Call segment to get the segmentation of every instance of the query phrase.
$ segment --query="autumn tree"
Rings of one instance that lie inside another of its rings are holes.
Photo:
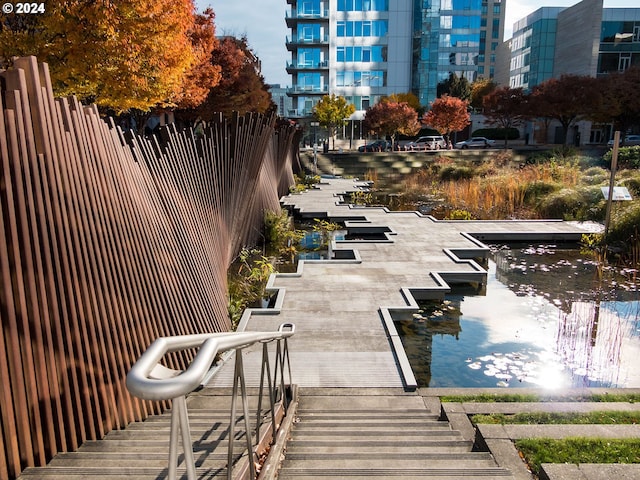
[[[396,93],[392,94],[387,97],[383,97],[381,101],[387,100],[398,103],[406,103],[417,112],[419,117],[424,114],[424,107],[420,103],[420,101],[416,95],[410,92],[406,93]]]
[[[475,109],[479,110],[483,108],[483,101],[484,97],[491,93],[497,88],[497,84],[493,80],[483,78],[475,81],[471,84],[471,91],[470,106]]]
[[[471,86],[468,80],[462,76],[458,77],[454,72],[450,72],[448,79],[441,81],[437,86],[437,98],[447,95],[464,100],[469,100],[471,97]]]
[[[221,68],[222,74],[219,84],[210,90],[206,100],[193,112],[180,112],[184,116],[192,116],[199,115],[206,121],[210,120],[216,111],[228,114],[235,112],[242,114],[249,112],[265,113],[275,108],[269,90],[260,71],[259,61],[248,45],[246,37],[238,38],[229,36],[221,39],[211,55],[211,63]]]
[[[483,102],[484,112],[489,124],[500,127],[504,130],[504,145],[506,150],[508,143],[508,130],[522,124],[526,118],[527,106],[527,97],[522,88],[511,88],[507,86],[503,86],[495,89],[489,94],[485,96]]]
[[[0,61],[4,67],[9,66],[12,57],[32,55],[49,65],[54,90],[57,95],[74,94],[84,101],[91,101],[117,112],[133,109],[147,110],[156,106],[171,106],[181,102],[192,103],[204,98],[203,92],[217,82],[216,68],[207,67],[202,71],[214,43],[212,12],[197,18],[193,0],[122,0],[115,2],[68,1],[48,2],[45,13],[27,16],[14,13],[0,17]]]
[[[344,97],[333,94],[323,96],[313,108],[313,117],[318,121],[320,125],[328,130],[329,134],[333,140],[333,147],[335,150],[335,136],[338,129],[346,125],[347,120],[356,110],[354,105],[348,103]]]
[[[602,97],[597,87],[596,79],[591,77],[574,75],[563,75],[559,78],[552,78],[534,87],[531,94],[531,103],[534,105],[539,102],[539,107],[533,106],[531,112],[535,111],[539,115],[554,119],[561,123],[563,131],[563,144],[567,144],[569,128],[580,119],[586,118],[600,107],[596,106],[602,101]],[[540,106],[544,106],[543,110]]]
[[[417,134],[421,127],[416,110],[405,102],[396,102],[389,99],[386,99],[369,108],[366,112],[363,124],[366,129],[379,135],[384,137],[388,136],[392,138],[392,143],[395,144],[395,139],[397,134],[411,136]]]
[[[616,72],[597,78],[598,88],[602,95],[602,102],[599,109],[597,109],[590,116],[592,120],[599,121],[603,123],[613,123],[614,129],[623,132],[627,132],[633,125],[640,125],[640,96],[638,92],[640,88],[640,67],[636,66],[628,69],[623,72]]]
[[[470,115],[468,111],[468,102],[459,98],[444,95],[433,102],[430,109],[423,118],[423,122],[436,130],[446,138],[448,143],[450,143],[450,133],[460,131],[470,124]]]
[[[211,89],[220,84],[222,67],[211,61],[212,53],[219,44],[215,36],[214,13],[212,9],[207,9],[201,14],[196,14],[193,25],[188,32],[194,58],[192,65],[182,78],[182,86],[171,100],[180,109],[197,107],[206,99]]]

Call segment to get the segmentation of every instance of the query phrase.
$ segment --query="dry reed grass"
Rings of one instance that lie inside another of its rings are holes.
[[[442,169],[455,163],[451,158],[438,158],[429,168],[422,169],[406,177],[402,183],[402,190],[405,195],[419,196],[430,195],[442,196],[451,208],[468,210],[474,218],[483,219],[526,218],[539,218],[535,211],[535,199],[527,195],[531,185],[538,183],[561,186],[569,189],[579,184],[580,170],[576,165],[562,165],[551,162],[546,164],[530,165],[521,168],[510,163],[508,158],[497,158],[493,161],[475,165],[465,164],[465,167],[474,168],[474,177],[470,179],[446,181],[440,181],[438,174]]]

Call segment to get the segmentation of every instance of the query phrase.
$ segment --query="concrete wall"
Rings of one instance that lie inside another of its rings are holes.
[[[554,77],[558,77],[563,74],[585,75],[595,77],[597,72],[597,67],[600,33],[602,17],[603,0],[584,0],[579,3],[562,11],[558,16],[558,21],[556,39],[556,48],[554,62]]]

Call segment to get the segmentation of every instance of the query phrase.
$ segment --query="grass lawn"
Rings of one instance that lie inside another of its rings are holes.
[[[585,463],[640,463],[640,439],[602,439],[580,438],[567,438],[562,440],[548,439],[522,439],[515,442],[516,447],[523,457],[535,475],[539,474],[541,463],[570,463],[574,464]]]

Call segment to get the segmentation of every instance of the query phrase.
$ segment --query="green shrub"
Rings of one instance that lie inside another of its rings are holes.
[[[560,185],[556,183],[543,181],[535,181],[526,185],[525,190],[525,201],[530,203],[541,197],[542,197],[560,189]]]
[[[441,181],[454,181],[473,178],[475,175],[474,169],[466,166],[448,165],[440,169],[439,176]]]
[[[581,182],[586,185],[604,185],[609,180],[610,176],[610,172],[603,168],[599,167],[592,167],[585,170],[582,174],[581,178]]]
[[[556,192],[550,194],[542,200],[539,206],[539,213],[544,218],[554,218],[568,220],[574,220],[579,210],[583,208],[583,200],[578,191],[573,189],[564,188]]]
[[[625,178],[619,181],[619,185],[627,188],[633,197],[637,197],[640,196],[640,175],[636,175],[636,176]]]
[[[611,222],[607,237],[607,241],[627,245],[635,241],[638,237],[638,232],[640,224],[640,201],[633,201],[631,202],[618,202],[612,212]]]
[[[504,140],[506,135],[508,140],[517,140],[520,136],[519,130],[515,128],[481,128],[483,129],[478,129],[472,132],[472,136],[480,136],[495,140]]]
[[[625,168],[634,169],[640,168],[640,146],[632,146],[630,147],[623,147],[619,149],[617,167],[623,169]],[[612,150],[608,150],[603,157],[603,158],[609,168],[612,160]]]

